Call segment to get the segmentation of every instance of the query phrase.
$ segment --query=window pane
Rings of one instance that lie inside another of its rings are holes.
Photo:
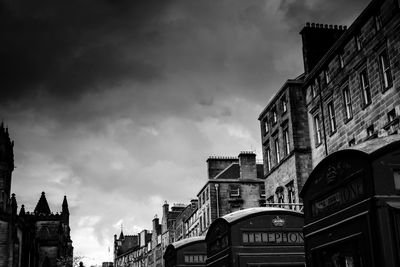
[[[243,233],[242,235],[243,239],[243,243],[248,243],[249,241],[248,234],[247,233]]]

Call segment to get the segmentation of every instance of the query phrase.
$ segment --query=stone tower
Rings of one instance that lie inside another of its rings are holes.
[[[5,128],[3,123],[1,123],[0,128],[0,213],[9,213],[10,211],[8,207],[9,201],[10,200],[11,182],[12,173],[14,169],[14,157],[13,150],[14,142],[10,140],[9,134],[8,132],[8,128]]]

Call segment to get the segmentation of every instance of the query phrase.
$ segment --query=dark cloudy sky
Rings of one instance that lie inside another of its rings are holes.
[[[69,197],[72,233],[76,254],[85,256],[88,263],[111,260],[108,248],[123,222],[125,233],[132,234],[144,228],[150,228],[154,214],[161,216],[161,206],[164,201],[187,203],[194,197],[206,180],[206,158],[211,155],[237,155],[242,150],[255,150],[261,159],[261,149],[258,116],[268,101],[287,79],[295,77],[303,72],[300,31],[306,21],[348,25],[367,4],[367,0],[348,1],[298,0],[213,0],[149,1],[113,0],[0,0],[0,27],[1,31],[0,54],[0,115],[9,126],[11,135],[15,142],[15,159],[17,168],[14,172],[12,189],[17,195],[19,204],[25,204],[28,210],[33,210],[41,191],[45,191],[53,211],[59,211],[64,193]]]

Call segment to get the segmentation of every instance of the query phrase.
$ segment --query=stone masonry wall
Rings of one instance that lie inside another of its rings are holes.
[[[9,240],[9,224],[8,222],[0,221],[0,267],[4,267],[8,266],[9,250],[9,244],[8,246]]]
[[[311,95],[311,87],[307,91],[307,101],[308,105],[313,168],[327,155],[340,149],[349,147],[350,143],[358,143],[367,140],[367,127],[373,125],[375,136],[389,134],[384,127],[388,122],[388,112],[396,109],[396,116],[400,115],[400,85],[399,81],[400,75],[400,59],[399,55],[400,47],[400,19],[397,1],[386,0],[380,8],[380,12],[372,14],[358,30],[362,46],[361,51],[357,51],[355,36],[346,41],[339,52],[343,54],[344,68],[341,68],[338,55],[325,64],[325,69],[330,71],[331,81],[326,83],[323,71],[317,73],[320,81],[322,99],[319,95],[313,99]],[[384,88],[379,55],[385,50],[389,57],[391,74],[393,79],[393,86],[387,89]],[[313,118],[313,114],[320,114],[321,128],[325,126],[326,133],[327,152],[323,141],[318,147],[315,143],[315,132]],[[360,74],[363,70],[367,71],[371,95],[371,104],[364,106],[363,101],[361,87]],[[347,87],[349,88],[351,99],[353,117],[348,121],[345,117],[345,109],[342,90]],[[327,104],[333,100],[337,129],[334,133],[330,133]],[[381,28],[377,29],[374,15],[379,13],[382,21]],[[321,102],[323,107],[324,118],[322,126]]]

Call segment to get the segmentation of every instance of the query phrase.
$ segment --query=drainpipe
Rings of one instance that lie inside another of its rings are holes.
[[[217,213],[217,218],[221,217],[219,215],[219,184],[215,184],[214,187],[215,185],[216,193],[216,197]]]

